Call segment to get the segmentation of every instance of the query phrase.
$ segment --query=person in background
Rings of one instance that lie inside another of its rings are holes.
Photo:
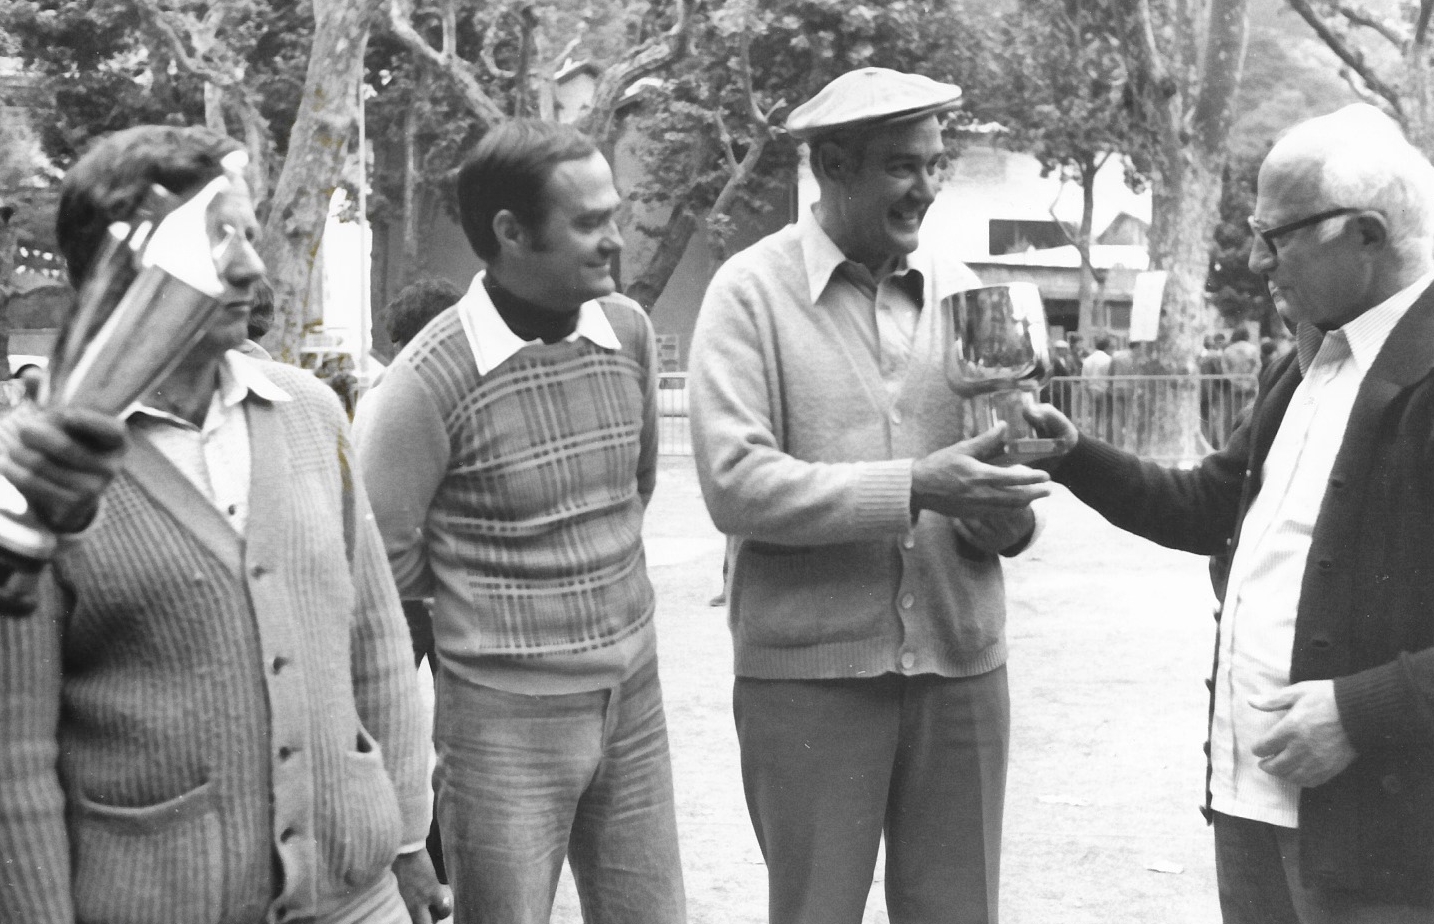
[[[1093,351],[1085,357],[1081,367],[1082,388],[1080,393],[1083,405],[1081,418],[1088,429],[1108,439],[1112,436],[1111,417],[1110,381],[1112,357],[1110,353],[1112,342],[1110,336],[1102,335],[1095,338]]]
[[[211,248],[228,239],[218,319],[125,422],[130,454],[97,503],[77,497],[40,506],[67,534],[40,581],[35,615],[0,623],[0,850],[0,920],[31,923],[181,924],[198,921],[303,921],[318,924],[424,924],[446,913],[448,900],[421,847],[429,822],[426,732],[398,601],[349,446],[347,422],[332,395],[304,371],[242,357],[255,285],[265,269],[253,246],[258,226],[232,140],[205,129],[143,125],[101,139],[66,175],[61,187],[56,234],[75,283],[83,280],[112,222],[129,220],[153,183],[183,197],[227,178],[207,210]],[[43,455],[6,452],[3,473],[25,485],[46,477]],[[115,428],[96,426],[78,442],[112,443]],[[0,429],[7,450],[26,442],[26,429]]]
[[[358,435],[362,472],[374,484],[375,512],[401,592],[410,597],[434,596],[433,621],[439,665],[436,687],[437,793],[444,854],[459,923],[547,924],[564,858],[569,859],[588,924],[680,924],[686,917],[666,728],[657,664],[653,589],[647,575],[641,529],[657,470],[657,371],[654,333],[643,309],[615,292],[612,263],[623,245],[615,220],[621,202],[608,163],[589,139],[567,125],[517,118],[490,129],[458,174],[457,203],[465,234],[488,270],[477,275],[462,300],[423,328],[393,362],[365,409]]]
[[[1251,340],[1249,331],[1244,327],[1237,327],[1231,334],[1229,343],[1221,353],[1221,366],[1223,374],[1230,377],[1231,401],[1231,414],[1237,414],[1253,401],[1257,390],[1257,377],[1261,369],[1261,351]]]
[[[943,250],[917,252],[918,234],[946,157],[938,115],[956,106],[961,89],[916,75],[870,67],[840,76],[789,115],[787,129],[808,144],[821,200],[792,224],[732,257],[716,274],[704,298],[692,344],[690,382],[694,455],[703,495],[715,525],[730,537],[729,616],[735,651],[734,711],[749,814],[766,863],[772,924],[827,924],[862,920],[880,843],[885,835],[887,906],[893,921],[994,922],[997,917],[1000,846],[1009,724],[1002,555],[1019,554],[1035,537],[1032,501],[1045,494],[1046,475],[1024,466],[997,467],[981,461],[1002,452],[1001,428],[973,434],[945,379],[939,306],[946,294],[976,284],[973,273]]]

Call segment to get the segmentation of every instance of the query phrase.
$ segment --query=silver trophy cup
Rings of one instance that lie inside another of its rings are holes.
[[[949,323],[945,347],[945,368],[948,382],[954,391],[970,403],[978,432],[1006,422],[1005,451],[998,461],[1021,463],[1057,454],[1057,441],[1035,435],[1023,412],[1035,403],[1041,387],[1049,381],[1053,370],[1044,307],[1036,284],[1016,282],[970,289],[949,295],[941,301]]]
[[[158,186],[152,189],[131,221],[112,224],[93,265],[80,287],[77,309],[60,333],[38,396],[38,405],[83,407],[120,417],[175,368],[211,325],[224,289],[219,274],[240,242],[231,228],[222,242],[211,241],[206,211],[216,195],[228,188],[229,176],[222,176],[183,202]],[[58,537],[37,518],[22,494],[8,481],[0,477],[0,585],[8,589],[36,572],[54,553]]]

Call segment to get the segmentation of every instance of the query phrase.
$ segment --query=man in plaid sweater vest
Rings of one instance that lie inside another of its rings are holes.
[[[654,483],[657,456],[653,332],[641,308],[614,293],[610,262],[622,246],[613,218],[620,201],[607,163],[585,137],[562,125],[519,119],[490,131],[459,175],[458,198],[464,229],[476,253],[488,264],[459,303],[439,316],[402,350],[360,412],[357,428],[361,464],[401,594],[434,597],[438,817],[458,922],[546,923],[564,856],[570,858],[587,922],[670,924],[685,919],[665,723],[657,679],[652,592],[641,543],[642,517]]]

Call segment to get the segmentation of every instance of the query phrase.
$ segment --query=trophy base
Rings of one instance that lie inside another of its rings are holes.
[[[1055,439],[1031,437],[1014,439],[1006,442],[1003,454],[995,461],[999,463],[1024,464],[1058,455],[1060,451],[1059,443]]]

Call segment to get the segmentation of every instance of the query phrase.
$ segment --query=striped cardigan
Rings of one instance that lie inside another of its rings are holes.
[[[0,921],[39,924],[79,921],[131,924],[235,922],[335,914],[381,883],[401,843],[422,840],[428,827],[425,726],[418,702],[407,634],[368,504],[352,473],[345,420],[331,392],[305,372],[273,364],[264,371],[296,400],[272,404],[251,396],[245,405],[252,446],[251,517],[242,539],[190,482],[147,442],[137,438],[126,467],[108,490],[92,527],[65,541],[41,589],[41,608],[31,619],[0,622]]]
[[[562,660],[564,671],[582,671],[575,658],[635,641],[638,633],[650,633],[655,597],[646,573],[641,534],[644,509],[654,487],[657,456],[653,335],[646,315],[630,300],[615,296],[600,300],[622,349],[611,352],[584,338],[526,346],[485,375],[480,375],[456,306],[437,317],[401,352],[360,411],[356,442],[399,589],[406,596],[435,595],[435,638],[444,664],[475,682],[485,683],[484,666],[503,660]]]

